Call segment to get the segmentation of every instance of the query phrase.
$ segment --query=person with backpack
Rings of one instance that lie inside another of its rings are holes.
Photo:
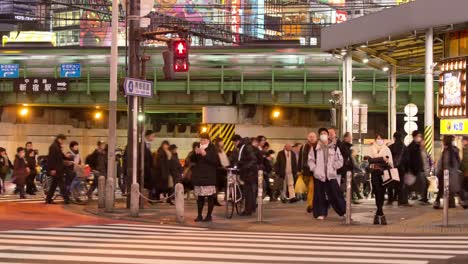
[[[10,171],[13,167],[13,166],[10,160],[9,159],[5,148],[0,147],[0,194],[4,194],[6,190],[5,189],[5,180]]]
[[[107,156],[107,145],[102,141],[98,141],[97,143],[97,147],[91,154],[86,157],[85,162],[86,164],[90,166],[93,171],[99,172],[95,174],[95,181],[94,179],[93,184],[91,187],[88,191],[88,197],[90,197],[90,200],[93,193],[98,186],[98,182],[99,176],[104,175],[102,176],[107,176],[107,165],[108,161]]]
[[[329,203],[340,217],[344,217],[346,210],[346,204],[343,196],[343,192],[341,191],[337,180],[338,176],[337,170],[343,166],[343,158],[339,149],[336,144],[329,140],[329,131],[325,128],[319,128],[319,134],[320,140],[315,149],[309,153],[308,162],[309,167],[313,173],[314,177],[314,199],[313,214],[316,219],[323,220],[328,214]]]

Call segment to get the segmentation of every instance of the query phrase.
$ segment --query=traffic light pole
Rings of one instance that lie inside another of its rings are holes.
[[[118,57],[118,35],[119,13],[119,8],[118,1],[112,1],[112,32],[111,55],[111,62],[109,96],[109,108],[108,131],[108,162],[107,177],[105,193],[105,212],[112,212],[114,208],[115,194],[115,187],[116,161],[115,157],[117,136],[116,134],[117,112],[117,91]]]
[[[137,151],[138,143],[137,129],[138,109],[138,102],[137,97],[129,96],[128,101],[128,147],[129,155],[127,155],[128,176],[132,176],[132,184],[129,198],[130,200],[130,216],[138,216],[139,208],[139,185],[137,181],[138,163],[138,155]],[[134,78],[140,78],[139,69],[140,65],[139,60],[139,51],[140,43],[139,39],[140,23],[140,0],[131,0],[129,3],[129,14],[128,18],[129,22],[128,28],[129,36],[129,77]]]

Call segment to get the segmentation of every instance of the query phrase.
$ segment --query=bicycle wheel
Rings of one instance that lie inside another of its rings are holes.
[[[236,197],[238,200],[235,205],[237,214],[240,215],[245,211],[245,199],[242,194],[240,187],[239,187],[237,188],[236,189]]]
[[[231,219],[233,215],[234,211],[234,189],[232,185],[228,187],[229,189],[230,196],[226,198],[226,209],[225,216],[227,219]]]

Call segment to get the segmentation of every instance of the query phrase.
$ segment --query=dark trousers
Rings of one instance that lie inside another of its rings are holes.
[[[248,214],[254,213],[256,209],[255,192],[256,191],[254,188],[255,184],[246,182],[245,183],[242,188],[244,199],[245,197],[245,213]]]
[[[35,181],[36,173],[32,173],[28,176],[26,184],[26,193],[31,194],[29,195],[34,195],[37,190],[37,188],[35,184]]]
[[[377,208],[376,215],[380,216],[384,216],[383,209],[384,202],[385,200],[386,186],[383,186],[382,176],[382,172],[377,170],[372,171],[372,176],[371,180],[372,184],[373,192],[375,196],[375,203]]]
[[[408,186],[404,183],[404,179],[402,177],[400,181],[398,184],[399,188],[398,193],[398,203],[399,205],[408,204],[408,200],[409,196]],[[404,174],[399,174],[402,175]]]
[[[24,199],[25,197],[25,185],[23,184],[17,184],[16,187],[20,196],[21,199]]]
[[[69,198],[68,192],[67,191],[65,187],[65,179],[63,173],[56,172],[58,173],[54,176],[51,176],[51,184],[49,188],[46,200],[48,202],[52,202],[52,199],[55,193],[55,189],[56,190],[58,186],[65,202],[68,202]]]
[[[346,203],[341,190],[336,179],[331,180],[327,180],[323,182],[314,178],[314,202],[313,213],[314,217],[324,216],[328,216],[328,209],[329,203],[335,211],[339,216],[343,216],[346,212]]]

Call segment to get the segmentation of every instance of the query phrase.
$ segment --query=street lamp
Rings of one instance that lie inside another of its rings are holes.
[[[274,119],[278,119],[281,115],[281,111],[278,109],[274,109],[276,110],[273,110],[272,114],[272,118]]]
[[[103,116],[102,112],[100,111],[96,111],[94,114],[94,119],[97,120],[101,120]]]
[[[28,107],[24,106],[20,108],[18,112],[18,113],[21,117],[25,117],[29,114],[29,110]]]
[[[139,122],[143,122],[145,119],[145,115],[142,113],[138,114],[138,117],[137,118]]]

